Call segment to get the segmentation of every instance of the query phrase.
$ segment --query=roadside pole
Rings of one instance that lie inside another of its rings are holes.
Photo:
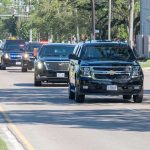
[[[133,31],[134,17],[134,0],[130,0],[130,10],[129,23],[129,44],[132,49],[134,45],[133,38]]]
[[[108,40],[111,40],[111,16],[112,18],[111,11],[112,7],[111,6],[112,1],[110,0],[109,1],[109,9],[108,22]]]

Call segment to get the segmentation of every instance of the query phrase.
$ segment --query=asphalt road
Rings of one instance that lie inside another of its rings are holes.
[[[19,130],[36,150],[149,150],[150,148],[150,83],[150,70],[143,71],[145,75],[144,90],[144,100],[142,104],[136,104],[132,102],[124,103],[121,96],[119,97],[91,96],[86,97],[86,100],[84,104],[76,104],[73,100],[68,100],[67,85],[52,84],[46,85],[46,84],[41,87],[33,87],[33,72],[22,73],[19,68],[10,68],[5,71],[0,70],[0,104],[4,109],[6,113]],[[4,123],[2,119],[0,119],[1,124]]]

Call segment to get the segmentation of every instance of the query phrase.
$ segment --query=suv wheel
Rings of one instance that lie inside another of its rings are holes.
[[[42,82],[37,80],[35,75],[34,80],[34,86],[41,86],[42,84]]]
[[[1,65],[1,70],[6,70],[6,67],[2,66]]]
[[[22,72],[27,72],[27,68],[22,68]]]
[[[143,88],[140,93],[137,95],[133,95],[133,99],[135,103],[141,103],[143,100]]]
[[[75,99],[75,93],[71,91],[71,85],[69,83],[68,93],[69,91],[69,99]]]
[[[80,103],[84,103],[85,97],[85,95],[78,95],[76,92],[75,94],[75,102]]]
[[[5,68],[3,60],[1,60],[2,64],[1,62],[1,70],[6,70],[6,66]]]

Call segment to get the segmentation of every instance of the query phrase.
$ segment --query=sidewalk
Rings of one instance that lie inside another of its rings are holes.
[[[24,150],[24,149],[21,144],[20,144],[16,138],[10,131],[8,128],[7,123],[5,123],[5,121],[1,113],[0,114],[0,138],[6,143],[8,150]]]

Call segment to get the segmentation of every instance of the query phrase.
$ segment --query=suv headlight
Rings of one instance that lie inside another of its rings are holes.
[[[7,59],[11,58],[10,57],[10,55],[6,53],[5,55],[4,53],[4,58]]]
[[[133,69],[132,75],[133,79],[135,77],[137,77],[141,75],[141,71],[142,71],[140,66],[134,66]]]
[[[38,62],[37,64],[37,68],[40,69],[44,68],[43,67],[43,63],[42,62]]]
[[[91,72],[90,67],[81,67],[81,75],[85,77],[91,77]]]
[[[29,59],[29,54],[28,53],[24,53],[23,56],[24,59]]]

